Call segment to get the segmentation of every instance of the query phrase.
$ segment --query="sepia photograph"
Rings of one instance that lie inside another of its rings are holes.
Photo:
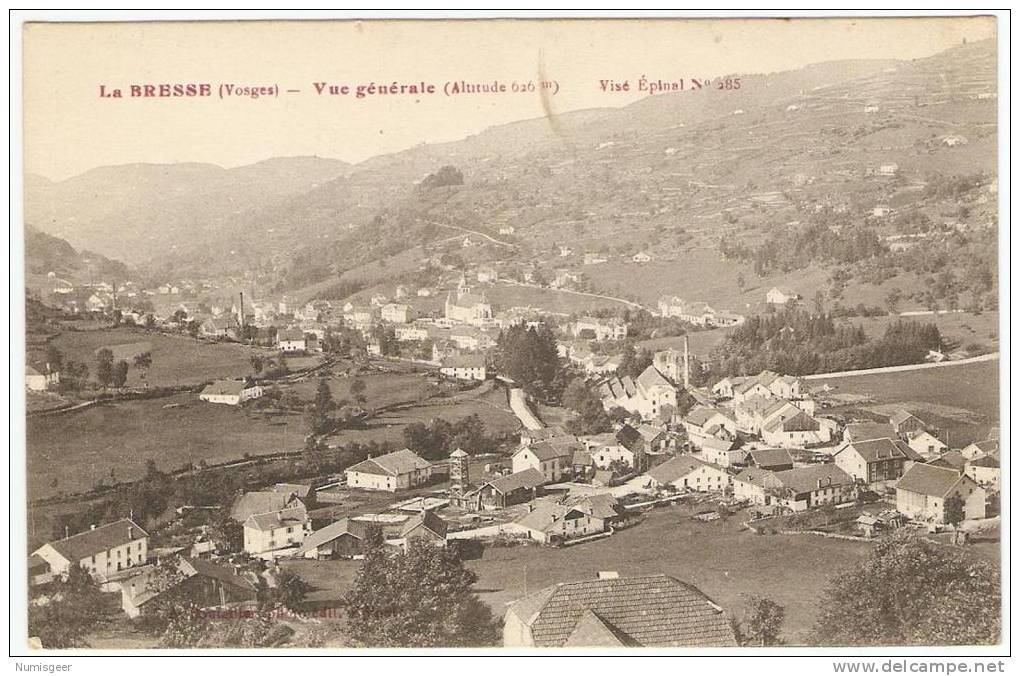
[[[798,654],[1008,655],[1008,403],[999,393],[1008,380],[1008,270],[1000,266],[1001,162],[1008,162],[1008,91],[999,91],[1009,14],[886,16],[711,16],[222,20],[106,20],[103,16],[24,18],[19,25],[19,162],[12,197],[11,300],[24,324],[12,324],[13,414],[24,433],[11,437],[11,656],[164,655],[222,652],[346,655],[403,649],[470,649],[486,655]],[[961,671],[997,671],[982,660]]]

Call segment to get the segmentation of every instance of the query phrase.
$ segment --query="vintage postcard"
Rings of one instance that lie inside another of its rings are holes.
[[[1000,16],[899,17],[25,22],[21,27],[21,218],[11,226],[24,241],[24,382],[11,385],[24,407],[25,436],[12,446],[19,495],[12,560],[27,561],[24,595],[11,603],[24,631],[12,639],[13,651],[269,650],[440,648],[618,654],[643,649],[730,655],[765,649],[969,648],[976,655],[1008,646],[1003,609],[1006,426],[1000,400],[1000,329],[1009,313],[999,285]]]

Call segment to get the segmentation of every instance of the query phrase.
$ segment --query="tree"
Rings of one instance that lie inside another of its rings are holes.
[[[761,646],[770,646],[778,644],[782,626],[785,618],[785,608],[779,604],[766,597],[758,595],[750,595],[746,597],[744,608],[744,618],[742,626],[742,634],[755,644]]]
[[[414,537],[408,544],[406,553],[390,553],[380,543],[366,548],[365,558],[353,587],[344,598],[343,604],[348,616],[348,630],[351,638],[357,645],[379,647],[476,647],[497,645],[500,639],[499,622],[493,618],[490,609],[471,591],[477,576],[465,567],[456,549],[436,547]]]
[[[325,434],[333,430],[334,422],[331,414],[336,407],[328,381],[325,377],[320,377],[313,406],[309,413],[309,421],[312,434],[317,435]]]
[[[736,277],[736,284],[738,289],[740,293],[743,293],[746,287],[746,280],[743,273],[739,272]]]
[[[964,521],[965,517],[965,503],[959,494],[954,494],[945,500],[944,505],[944,522],[955,527]]]
[[[568,420],[565,426],[566,430],[572,434],[577,435],[597,434],[610,431],[612,427],[612,423],[603,406],[601,400],[588,386],[582,379],[576,378],[565,388],[562,400],[563,406],[576,412],[576,416]]]
[[[147,314],[145,318],[145,329],[152,330],[156,328],[156,322],[155,317],[151,314]]]
[[[119,360],[112,368],[111,381],[114,387],[123,387],[127,380],[129,369],[129,365],[127,361],[123,360]]]
[[[361,378],[355,377],[349,386],[350,393],[354,400],[360,405],[364,405],[368,399],[365,394],[366,390],[366,385]]]
[[[113,354],[111,350],[107,348],[102,348],[97,353],[97,366],[96,375],[97,379],[104,388],[108,387],[112,379],[113,373]]]
[[[1000,633],[1001,582],[998,566],[977,557],[965,548],[949,546],[908,535],[896,535],[877,544],[864,562],[831,578],[817,605],[821,610],[814,633],[815,642],[820,645],[974,645],[998,643]]]
[[[52,372],[61,372],[63,365],[63,356],[60,350],[55,346],[47,343],[46,350],[46,362]]]
[[[38,637],[44,648],[51,649],[87,647],[86,635],[112,617],[113,613],[103,594],[87,572],[76,563],[71,566],[65,579],[58,578],[53,584],[49,602],[44,604],[29,604],[28,631],[31,636]]]
[[[249,359],[254,375],[256,375],[262,371],[263,367],[263,360],[261,356],[257,354],[252,354]]]
[[[313,588],[296,574],[285,569],[276,575],[276,586],[268,589],[268,597],[266,601],[270,609],[280,605],[292,611],[297,611],[306,594]]]
[[[198,336],[200,329],[200,323],[194,319],[187,322],[186,329],[190,337],[194,338]]]
[[[886,295],[885,300],[887,308],[890,314],[898,314],[899,307],[903,297],[903,293],[899,287],[893,287]]]

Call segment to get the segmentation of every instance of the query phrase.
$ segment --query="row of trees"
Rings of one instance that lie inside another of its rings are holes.
[[[944,348],[937,325],[900,319],[888,325],[881,337],[868,337],[862,326],[836,322],[829,314],[813,314],[804,310],[791,308],[776,313],[752,317],[729,333],[725,341],[714,349],[710,358],[710,376],[715,379],[730,375],[743,375],[768,369],[793,375],[800,375],[920,363],[930,351]]]
[[[403,433],[405,445],[427,460],[438,460],[448,457],[453,450],[459,448],[472,455],[493,452],[498,448],[501,438],[488,435],[484,422],[477,414],[471,414],[452,423],[442,418],[437,418],[425,423],[413,423],[405,427]]]

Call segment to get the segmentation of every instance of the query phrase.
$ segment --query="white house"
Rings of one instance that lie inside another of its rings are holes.
[[[432,465],[407,448],[384,455],[367,459],[348,468],[345,473],[348,487],[394,492],[411,488],[425,484],[431,479],[433,469]]]
[[[628,376],[611,378],[602,384],[599,389],[604,408],[608,411],[615,407],[619,407],[648,419],[656,418],[662,411],[664,406],[669,406],[675,409],[677,405],[677,388],[656,370],[651,364],[635,380]]]
[[[950,449],[949,447],[935,436],[924,429],[918,429],[906,434],[906,443],[917,453],[927,459],[934,459]]]
[[[286,353],[298,353],[306,351],[307,347],[307,343],[304,333],[301,329],[286,329],[278,332],[277,341],[277,348]]]
[[[653,259],[648,253],[644,252],[638,252],[632,256],[632,261],[636,263],[644,263],[649,262]]]
[[[868,484],[877,484],[898,480],[920,457],[902,441],[887,438],[853,441],[840,448],[834,455],[835,464],[855,479]]]
[[[511,458],[513,473],[522,472],[530,468],[535,469],[542,473],[547,482],[556,482],[571,469],[572,465],[574,446],[567,444],[560,444],[547,441],[542,441],[528,445],[523,445]]]
[[[700,492],[717,491],[724,491],[730,484],[730,475],[722,468],[700,460],[689,455],[679,455],[653,468],[647,472],[653,486],[659,487],[672,486],[678,489]]]
[[[721,409],[702,406],[697,406],[689,412],[683,420],[684,428],[692,445],[696,448],[701,448],[706,439],[715,438],[730,441],[735,440],[737,433],[737,423],[732,417]]]
[[[952,496],[959,497],[963,502],[964,518],[968,520],[985,518],[986,491],[975,482],[972,478],[953,469],[918,463],[912,466],[896,484],[896,492],[897,510],[913,519],[937,523],[945,523],[945,502]]]
[[[794,303],[802,299],[800,295],[789,287],[773,287],[766,293],[766,303],[772,305],[785,305],[790,303]]]
[[[978,484],[989,491],[996,492],[1000,489],[1000,463],[998,454],[990,455],[992,454],[969,460],[965,464],[965,474]]]
[[[303,504],[298,503],[294,506],[272,512],[250,515],[243,525],[244,545],[245,552],[256,556],[282,549],[287,549],[300,546],[305,538],[311,531],[311,521]]]
[[[247,401],[259,398],[264,395],[264,389],[259,385],[248,381],[234,380],[220,380],[212,383],[204,388],[200,395],[200,400],[212,403],[231,405],[239,405]]]
[[[49,369],[49,365],[47,365],[46,373],[41,372],[30,365],[26,365],[25,385],[27,390],[34,391],[45,391],[51,386],[59,384],[59,372],[53,371]]]
[[[570,326],[571,334],[576,338],[583,338],[588,334],[597,341],[621,340],[627,338],[628,328],[627,323],[618,317],[601,318],[585,316],[580,318]]]
[[[380,312],[381,320],[396,324],[406,324],[410,322],[416,317],[413,308],[406,304],[401,304],[391,303],[382,306]]]
[[[439,371],[444,376],[460,380],[470,380],[485,381],[487,374],[486,357],[482,354],[462,354],[458,355],[452,355],[443,360]]]
[[[85,531],[66,538],[45,544],[32,554],[45,560],[53,575],[66,575],[73,564],[77,564],[98,580],[104,580],[109,576],[122,570],[143,565],[147,558],[147,533],[129,518],[121,520]]]

